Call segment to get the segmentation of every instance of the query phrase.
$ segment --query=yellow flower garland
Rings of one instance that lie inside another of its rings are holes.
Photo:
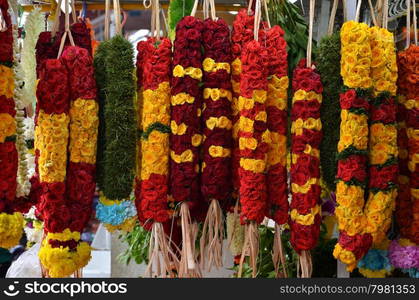
[[[18,245],[21,238],[23,229],[24,219],[21,213],[15,212],[17,213],[10,214],[4,213],[0,213],[0,248],[5,248],[7,249],[14,246]]]

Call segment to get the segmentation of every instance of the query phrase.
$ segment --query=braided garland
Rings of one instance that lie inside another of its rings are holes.
[[[10,16],[8,12],[8,4],[7,0],[0,0],[0,11],[6,24],[7,28],[4,32],[0,32],[0,67],[0,163],[0,180],[1,184],[0,189],[0,248],[9,248],[18,244],[23,231],[23,218],[21,214],[14,211],[14,202],[16,197],[18,162],[18,153],[16,147],[16,122],[15,118],[16,114],[15,103],[13,98],[15,85],[14,80],[14,73],[12,68],[13,62],[13,27]]]

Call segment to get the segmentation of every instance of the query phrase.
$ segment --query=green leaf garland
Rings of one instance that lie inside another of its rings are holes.
[[[336,189],[335,177],[337,170],[337,146],[339,139],[340,121],[341,123],[340,112],[339,95],[343,86],[343,82],[340,73],[340,33],[336,32],[330,36],[324,37],[321,41],[318,50],[318,68],[324,88],[323,95],[323,100],[321,108],[321,120],[324,133],[322,142],[320,148],[320,155],[323,178],[327,186],[331,191]]]

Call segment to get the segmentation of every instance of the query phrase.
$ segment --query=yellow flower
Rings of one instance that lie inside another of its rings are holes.
[[[23,230],[24,219],[21,213],[16,212],[12,214],[8,214],[4,212],[0,213],[0,247],[3,248],[8,249],[18,244],[21,238]]]
[[[239,58],[236,58],[232,63],[231,65],[232,69],[233,76],[234,75],[239,75],[241,72],[241,62]]]
[[[255,150],[257,146],[257,140],[254,138],[250,138],[240,137],[239,140],[239,148],[242,150],[248,149]]]
[[[171,151],[171,156],[172,160],[176,162],[177,163],[192,162],[193,160],[193,154],[192,150],[188,149],[189,150],[186,150],[182,153],[179,155],[177,154],[173,151]]]
[[[238,126],[240,131],[251,133],[253,133],[254,129],[253,130],[254,122],[254,121],[248,118],[241,116],[238,122],[239,124]]]
[[[0,95],[4,95],[7,98],[12,98],[14,93],[14,79],[13,70],[10,68],[3,65],[0,65]]]
[[[307,95],[307,92],[304,90],[297,90],[294,94],[293,98],[293,102],[296,101],[305,100]]]
[[[209,58],[205,58],[203,62],[203,67],[204,71],[209,72],[213,71],[213,69],[215,66],[215,61],[213,59]]]
[[[186,103],[190,104],[194,103],[195,98],[186,93],[178,93],[180,94],[173,95],[171,98],[171,104],[174,105],[182,105]],[[148,102],[146,104],[152,106],[152,103]],[[144,109],[145,110],[147,111],[148,110]]]
[[[261,173],[265,171],[266,164],[264,160],[251,159],[247,158],[241,158],[240,161],[240,166],[244,169],[248,171],[251,171],[255,173]]]
[[[176,77],[183,77],[185,72],[183,67],[180,65],[176,65],[173,69],[173,76]]]
[[[240,96],[238,99],[238,105],[237,103],[238,110],[242,110],[245,109],[249,110],[253,108],[254,106],[254,100],[249,98],[247,98]]]
[[[215,146],[213,145],[209,147],[209,153],[212,157],[216,158],[221,157],[226,157],[230,156],[232,150],[224,148],[220,146]]]
[[[253,97],[252,97],[256,103],[257,102],[264,104],[265,102],[267,98],[267,92],[264,90],[254,90],[253,93]]]
[[[3,143],[7,137],[14,135],[16,132],[16,123],[13,117],[10,115],[6,113],[0,113],[0,143]]]
[[[199,134],[194,134],[192,137],[192,144],[194,147],[198,147],[201,144],[202,140],[202,136]]]
[[[267,115],[266,111],[261,111],[255,116],[255,120],[260,121],[266,122],[267,120]]]
[[[182,135],[186,133],[187,128],[186,124],[182,123],[178,125],[177,124],[173,119],[171,122],[171,130],[173,134],[178,135]]]

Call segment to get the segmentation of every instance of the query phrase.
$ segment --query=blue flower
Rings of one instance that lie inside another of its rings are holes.
[[[96,207],[96,215],[97,219],[103,223],[110,224],[114,226],[119,225],[123,223],[128,219],[136,215],[136,207],[132,201],[127,200],[122,202],[119,204],[105,205],[102,203],[100,201]]]
[[[376,271],[385,269],[390,271],[391,267],[389,260],[387,256],[387,250],[371,249],[367,252],[367,253],[358,263],[358,268],[360,268],[372,270]]]

